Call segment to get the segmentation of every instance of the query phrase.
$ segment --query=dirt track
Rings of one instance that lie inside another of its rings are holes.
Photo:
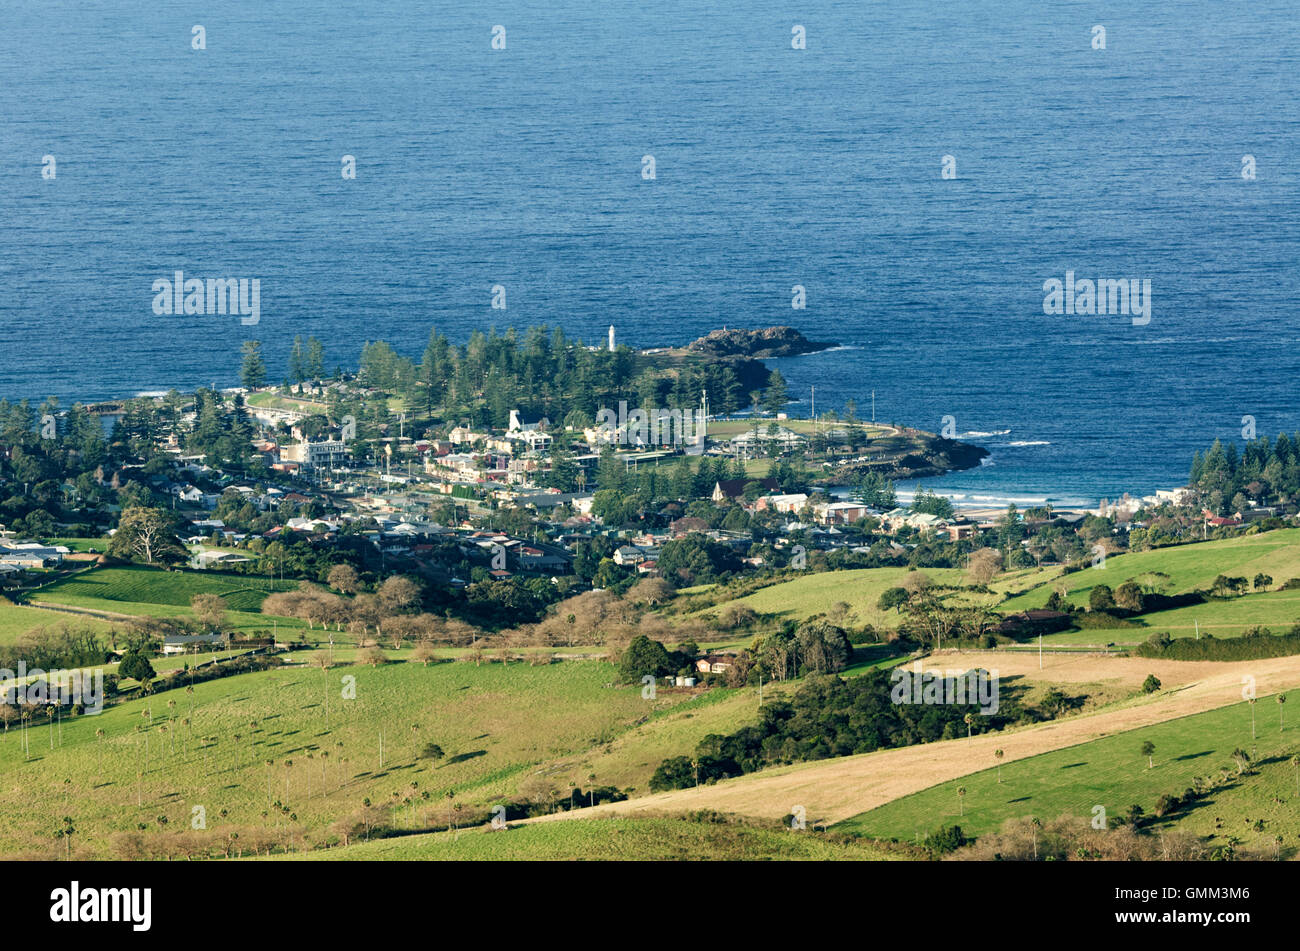
[[[1138,658],[1056,657],[1040,675],[1058,681],[1094,681],[1118,678],[1137,683],[1154,671],[1166,687],[1159,694],[1133,701],[1120,708],[1014,730],[768,770],[713,785],[650,795],[629,801],[551,815],[529,821],[711,809],[764,818],[784,818],[796,804],[805,806],[808,821],[841,821],[905,795],[993,766],[993,750],[1003,748],[1005,763],[1243,700],[1243,677],[1254,676],[1258,697],[1300,686],[1300,656],[1229,663],[1187,663],[1150,661]],[[1013,664],[998,654],[996,666],[987,654],[943,655],[926,664],[927,668],[998,667],[1000,675],[1038,675],[1037,658],[1023,658],[1023,664]]]

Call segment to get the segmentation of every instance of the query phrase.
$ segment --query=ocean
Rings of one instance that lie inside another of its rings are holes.
[[[382,338],[417,356],[433,326],[460,342],[474,329],[547,323],[597,343],[613,323],[620,341],[639,348],[682,343],[717,327],[789,324],[838,348],[777,363],[792,385],[792,414],[846,405],[882,420],[955,431],[993,450],[984,467],[925,482],[970,504],[1078,503],[1183,484],[1192,452],[1217,438],[1241,440],[1249,416],[1260,435],[1300,429],[1296,400],[1300,163],[1295,96],[1299,31],[1294,3],[979,1],[953,3],[498,2],[483,12],[463,4],[398,2],[26,3],[9,0],[0,38],[0,396],[71,401],[237,382],[240,341],[260,338],[275,377],[296,333],[323,339],[328,363],[354,367],[363,342]],[[192,277],[259,279],[260,317],[154,314],[152,283],[179,270]],[[1078,278],[1151,282],[1149,323],[1124,315],[1044,314],[1045,281]],[[355,157],[356,178],[342,177],[343,155]],[[505,288],[505,310],[491,308],[496,285]],[[807,307],[791,308],[798,284]]]

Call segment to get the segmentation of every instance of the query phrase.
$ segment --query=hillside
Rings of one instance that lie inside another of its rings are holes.
[[[804,805],[810,822],[840,822],[904,796],[984,770],[994,763],[994,749],[1004,749],[1004,764],[1119,733],[1124,733],[1209,710],[1241,703],[1242,676],[1254,676],[1259,696],[1300,687],[1300,657],[1209,666],[1216,672],[1148,696],[1125,701],[1089,715],[1068,717],[1032,726],[958,739],[770,769],[707,786],[656,794],[627,802],[599,805],[595,809],[539,818],[531,821],[554,821],[591,814],[635,815],[649,812],[713,809],[766,819],[781,818],[795,805]],[[1151,660],[1097,657],[1096,664],[1128,670],[1131,678],[1150,667]],[[957,655],[942,655],[942,666],[964,670],[974,665]]]
[[[1154,825],[1159,830],[1181,829],[1226,842],[1230,834],[1244,843],[1269,846],[1275,835],[1283,834],[1288,852],[1295,849],[1300,832],[1300,788],[1290,758],[1300,747],[1300,723],[1281,728],[1274,696],[1259,697],[1255,738],[1252,734],[1249,704],[1240,703],[1095,740],[1004,765],[1001,770],[988,769],[960,778],[966,793],[959,805],[955,782],[944,783],[898,799],[836,825],[840,831],[911,841],[944,825],[959,824],[969,836],[995,831],[1008,819],[1031,815],[1044,819],[1065,815],[1092,818],[1094,806],[1102,805],[1108,816],[1121,816],[1135,803],[1153,816],[1160,795],[1182,793],[1199,776],[1236,772],[1231,753],[1240,746],[1262,764],[1260,775],[1236,777],[1185,812],[1174,814]],[[1147,740],[1155,746],[1151,769],[1139,746]]]
[[[574,785],[624,783],[643,787],[657,763],[681,744],[693,745],[707,732],[740,726],[753,703],[729,704],[727,692],[660,691],[655,701],[643,700],[639,687],[613,687],[614,669],[599,661],[573,661],[549,665],[444,663],[335,668],[331,671],[294,667],[230,677],[111,706],[98,717],[64,718],[59,724],[26,730],[31,755],[25,755],[21,727],[0,735],[0,767],[8,778],[0,794],[6,824],[0,832],[0,854],[44,854],[51,846],[46,831],[71,809],[83,834],[77,845],[90,856],[114,857],[113,834],[143,830],[147,838],[186,827],[195,804],[207,809],[209,829],[228,828],[246,837],[270,834],[277,842],[316,845],[329,841],[331,823],[359,811],[364,801],[393,807],[389,821],[398,829],[421,830],[445,821],[449,793],[468,817],[515,796],[530,777],[545,776],[560,798]],[[348,678],[355,678],[355,699],[342,698]],[[428,755],[430,743],[441,747],[441,756]]]

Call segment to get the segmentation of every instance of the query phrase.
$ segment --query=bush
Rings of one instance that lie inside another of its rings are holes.
[[[1093,612],[1104,612],[1114,607],[1115,603],[1112,590],[1109,586],[1100,583],[1092,589],[1089,596],[1089,609]]]
[[[938,855],[949,853],[967,844],[969,840],[965,836],[960,826],[955,825],[942,827],[928,837],[927,846],[931,853]]]
[[[646,676],[660,677],[674,673],[681,665],[680,657],[669,652],[662,643],[652,640],[643,634],[633,638],[619,661],[619,677],[623,683],[636,683]]]
[[[1198,660],[1229,661],[1270,658],[1300,654],[1300,624],[1290,634],[1271,636],[1251,636],[1232,638],[1217,638],[1204,634],[1200,639],[1186,638],[1170,640],[1166,634],[1161,641],[1158,634],[1141,645],[1134,651],[1137,656],[1178,660]]]

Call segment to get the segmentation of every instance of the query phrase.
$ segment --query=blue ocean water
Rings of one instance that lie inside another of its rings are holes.
[[[986,0],[950,3],[605,2],[501,0],[486,12],[451,3],[234,0],[212,3],[7,2],[0,34],[0,395],[75,400],[236,381],[240,340],[260,338],[275,373],[296,333],[322,338],[329,362],[353,366],[363,341],[382,338],[416,355],[434,326],[460,341],[477,327],[548,323],[595,342],[610,323],[635,347],[683,342],[716,327],[788,323],[841,349],[780,362],[804,413],[814,385],[819,408],[876,402],[877,417],[938,430],[944,416],[994,450],[989,465],[931,483],[970,498],[1081,501],[1182,483],[1192,451],[1215,438],[1239,438],[1245,414],[1266,434],[1300,428],[1296,400],[1300,153],[1294,89],[1300,33],[1293,2]],[[151,283],[179,268],[189,276],[260,278],[262,321],[248,328],[231,316],[155,316]],[[1153,314],[1145,327],[1120,316],[1044,316],[1042,282],[1070,270],[1083,277],[1150,279]],[[492,285],[506,286],[508,310],[490,309]],[[340,177],[342,155],[357,157],[356,180]],[[807,309],[791,310],[793,285],[807,288]],[[942,155],[955,157],[957,178],[940,178]],[[807,49],[791,49],[793,25],[806,28]],[[193,25],[205,27],[207,49],[191,49]],[[42,156],[56,157],[57,178],[42,179]],[[1245,154],[1256,159],[1257,181],[1240,175]],[[641,178],[643,155],[655,156],[656,179]],[[1106,26],[1106,49],[1091,48],[1095,24]],[[506,27],[506,49],[490,48],[496,24]]]

